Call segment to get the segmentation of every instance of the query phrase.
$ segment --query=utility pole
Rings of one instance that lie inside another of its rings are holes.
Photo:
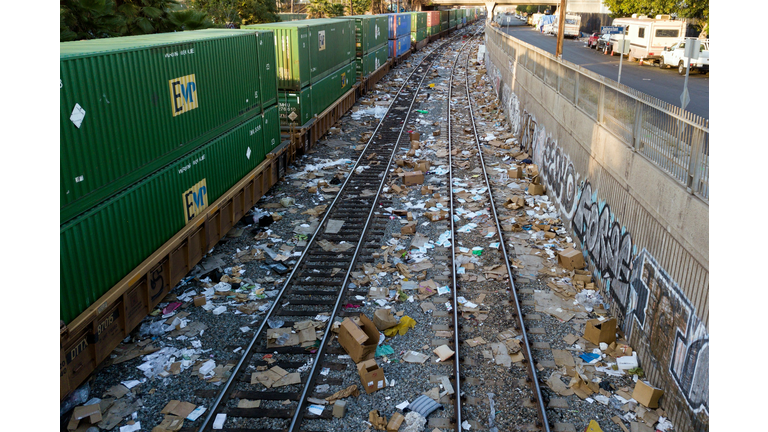
[[[560,0],[560,5],[558,8],[559,15],[558,22],[558,30],[556,50],[556,57],[562,60],[562,53],[564,33],[565,15],[566,6],[567,0]]]

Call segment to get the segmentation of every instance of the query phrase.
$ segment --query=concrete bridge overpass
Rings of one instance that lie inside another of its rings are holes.
[[[432,4],[438,6],[485,6],[488,18],[493,17],[494,10],[497,5],[508,5],[512,6],[525,5],[551,5],[560,6],[561,1],[557,0],[508,0],[438,0],[432,0]]]

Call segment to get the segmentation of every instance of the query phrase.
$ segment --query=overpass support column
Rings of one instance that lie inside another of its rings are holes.
[[[494,10],[497,3],[494,1],[485,1],[485,4],[487,12],[487,18],[486,18],[488,22],[492,22],[493,20],[494,14]]]

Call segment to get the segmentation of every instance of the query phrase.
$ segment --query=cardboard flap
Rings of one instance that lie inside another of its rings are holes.
[[[369,337],[358,325],[348,318],[344,318],[346,319],[342,323],[342,327],[344,327],[353,339],[360,344],[362,344],[367,341]]]

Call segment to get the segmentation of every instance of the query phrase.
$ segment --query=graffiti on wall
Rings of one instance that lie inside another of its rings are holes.
[[[540,168],[540,176],[558,207],[564,221],[569,222],[574,235],[579,238],[584,252],[593,264],[598,277],[616,305],[613,312],[618,316],[628,340],[634,332],[641,332],[638,336],[648,342],[649,353],[661,364],[667,366],[668,372],[693,412],[708,414],[709,396],[708,390],[709,340],[706,326],[696,314],[695,309],[674,280],[646,249],[639,253],[628,228],[621,225],[606,200],[599,200],[598,192],[587,179],[581,179],[570,158],[532,114],[525,110],[520,98],[502,81],[492,81],[510,116],[509,120],[523,150],[529,153]],[[489,58],[486,62],[486,69],[497,76],[501,75]]]
[[[709,351],[708,334],[704,325],[696,315],[693,307],[676,283],[647,250],[643,250],[634,260],[630,289],[624,298],[622,304],[626,305],[627,317],[623,325],[625,333],[629,336],[636,325],[638,331],[642,331],[648,340],[651,353],[660,363],[669,365],[669,372],[692,410],[697,413],[701,411],[708,413],[709,395],[708,391]]]

